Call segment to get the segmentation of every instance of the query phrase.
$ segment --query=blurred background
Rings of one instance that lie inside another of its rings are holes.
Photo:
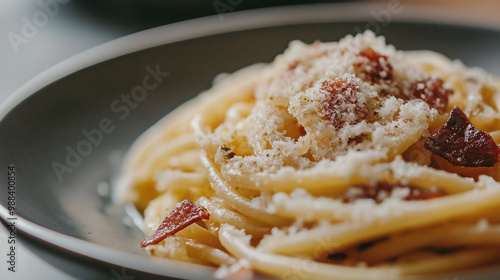
[[[111,40],[139,31],[158,26],[204,16],[215,15],[222,19],[228,13],[271,6],[293,5],[308,3],[343,2],[365,2],[360,0],[346,1],[296,0],[121,0],[0,0],[0,104],[17,89],[41,72],[74,55]],[[461,18],[465,15],[475,22],[483,23],[500,29],[500,0],[395,0],[381,1],[373,0],[368,2],[399,2],[404,5],[426,7],[438,12],[443,11]],[[54,257],[43,252],[28,239],[18,245],[20,262],[31,269],[21,271],[15,275],[16,279],[35,279],[37,275],[45,275],[41,279],[72,279],[68,274],[49,265],[44,259]],[[2,246],[6,244],[7,230],[0,225],[0,254],[4,256]],[[3,277],[6,268],[2,265],[0,269],[0,279],[8,279]],[[83,269],[72,263],[68,263],[68,269]],[[120,272],[115,278],[128,279]]]
[[[46,69],[69,57],[100,44],[125,35],[153,27],[203,16],[216,15],[222,17],[226,13],[270,6],[291,5],[309,3],[342,2],[364,2],[360,0],[349,1],[301,0],[141,0],[0,0],[0,102],[1,103],[20,86]],[[436,10],[466,12],[485,21],[496,22],[500,29],[500,0],[388,0],[410,5],[430,6]]]

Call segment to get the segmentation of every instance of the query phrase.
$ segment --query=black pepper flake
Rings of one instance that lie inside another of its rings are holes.
[[[231,159],[236,155],[232,150],[232,149],[224,145],[219,148],[223,151],[224,151],[224,154],[223,154],[226,159]]]

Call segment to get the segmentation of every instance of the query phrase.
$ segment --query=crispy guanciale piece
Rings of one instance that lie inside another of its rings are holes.
[[[355,185],[347,189],[343,194],[343,202],[348,203],[353,202],[359,199],[372,199],[378,204],[383,202],[385,198],[390,197],[393,191],[397,189],[409,189],[409,194],[402,199],[407,201],[420,200],[425,200],[440,197],[446,195],[444,191],[437,189],[429,189],[397,183],[379,182],[374,186],[364,185]]]
[[[360,122],[365,118],[366,110],[365,106],[360,100],[358,96],[360,92],[359,86],[353,81],[341,79],[334,80],[324,80],[319,91],[326,92],[326,98],[323,103],[323,109],[325,113],[325,116],[329,118],[335,128],[338,129],[342,127],[346,124],[356,124]]]
[[[201,220],[205,219],[209,219],[210,216],[208,212],[204,207],[194,204],[190,200],[186,199],[185,200],[177,204],[175,209],[170,213],[160,225],[153,235],[144,239],[141,243],[141,247],[145,247],[154,244],[158,244],[166,238],[172,236],[181,230],[194,223]]]
[[[448,105],[448,97],[452,92],[451,90],[444,88],[442,79],[436,78],[428,78],[423,80],[415,82],[412,87],[410,94],[410,100],[417,99],[421,99],[427,103],[431,108],[434,108],[441,114],[445,113]]]
[[[376,83],[381,80],[388,81],[392,80],[393,76],[392,72],[393,68],[389,62],[387,56],[379,54],[371,48],[368,48],[360,51],[358,55],[367,59],[367,61],[360,63],[356,64],[355,66],[358,70],[365,74],[372,83]]]
[[[436,133],[426,139],[424,147],[443,158],[454,165],[470,167],[492,167],[500,158],[500,149],[489,134],[475,128],[461,109],[455,106],[452,111],[449,118],[443,127]]]

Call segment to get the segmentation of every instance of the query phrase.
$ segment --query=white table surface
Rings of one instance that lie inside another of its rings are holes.
[[[36,0],[0,0],[0,103],[4,102],[15,90],[40,73],[61,61],[85,50],[129,33],[118,28],[111,28],[102,22],[92,20],[92,15],[81,11],[78,5],[74,5],[71,1],[66,4],[59,6],[59,11],[47,21],[27,43],[19,44],[17,54],[8,37],[10,33],[22,36],[23,19],[32,19],[34,15],[42,9]],[[51,256],[37,254],[35,250],[22,240],[21,236],[17,236],[16,249],[17,272],[13,273],[7,270],[6,256],[9,245],[7,239],[9,233],[4,226],[0,224],[0,279],[50,279],[54,280],[63,279],[78,279],[51,264],[48,260]],[[112,279],[113,275],[110,271],[108,279]]]
[[[16,272],[7,271],[8,265],[3,261],[6,257],[8,250],[7,238],[10,234],[2,224],[0,227],[0,250],[2,257],[2,264],[0,268],[0,279],[52,279],[56,280],[61,279],[77,279],[66,273],[57,269],[49,264],[44,262],[41,258],[25,246],[19,242],[16,242]]]

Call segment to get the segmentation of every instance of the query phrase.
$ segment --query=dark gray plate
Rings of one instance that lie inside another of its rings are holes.
[[[268,62],[285,49],[290,40],[299,39],[307,42],[337,40],[347,34],[353,34],[369,25],[400,49],[432,49],[453,58],[459,58],[469,66],[480,66],[495,74],[500,75],[500,31],[493,28],[449,20],[450,16],[408,7],[398,14],[391,13],[391,22],[378,22],[374,15],[389,8],[385,5],[322,5],[261,10],[225,15],[223,20],[216,16],[153,29],[119,39],[84,53],[61,64],[41,75],[22,88],[0,108],[0,151],[1,217],[9,219],[7,191],[7,167],[12,164],[16,169],[16,181],[15,211],[18,229],[36,238],[101,262],[166,276],[188,278],[206,278],[213,270],[202,267],[165,260],[152,260],[138,247],[143,234],[132,222],[121,207],[111,202],[109,195],[113,180],[125,152],[140,134],[179,104],[210,87],[212,79],[220,72],[231,72],[255,62]],[[142,92],[145,77],[152,76],[148,83],[156,82],[147,67],[168,73],[158,79],[156,88]],[[491,268],[480,272],[484,280],[500,270]],[[123,99],[135,91],[139,101]],[[479,274],[474,274],[471,279],[478,279]],[[467,274],[460,274],[461,280]]]

